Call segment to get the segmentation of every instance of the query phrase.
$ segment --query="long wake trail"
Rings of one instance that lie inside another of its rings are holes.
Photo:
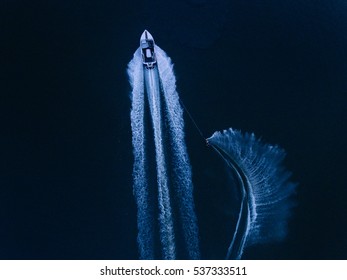
[[[186,147],[184,140],[184,128],[183,111],[179,102],[179,97],[176,88],[176,81],[173,69],[173,65],[170,59],[163,50],[158,47],[156,49],[158,62],[159,74],[160,75],[166,108],[167,116],[169,123],[172,148],[174,185],[174,189],[179,202],[179,213],[181,221],[185,244],[187,248],[187,252],[190,259],[199,259],[200,257],[199,253],[197,220],[195,214],[194,207],[192,177],[190,164]]]
[[[164,148],[163,138],[162,123],[159,80],[157,69],[150,69],[152,70],[145,69],[145,81],[151,115],[154,133],[154,139],[156,154],[158,193],[159,214],[160,230],[160,238],[162,246],[163,259],[175,259],[175,248],[173,228],[172,214],[169,191],[168,178]]]
[[[131,100],[132,98],[131,121],[134,162],[133,167],[133,190],[137,205],[138,240],[139,253],[141,259],[154,259],[154,237],[152,221],[153,221],[149,205],[149,199],[147,179],[145,168],[146,163],[145,142],[144,111],[144,81],[140,50],[137,50],[128,66],[128,70],[129,80],[132,87]]]
[[[200,259],[198,236],[197,220],[194,209],[193,189],[191,169],[184,138],[184,128],[183,113],[176,88],[176,82],[171,61],[169,57],[159,47],[155,46],[155,50],[157,54],[157,66],[153,69],[147,69],[143,67],[141,59],[141,49],[137,50],[128,66],[128,73],[132,89],[131,97],[132,103],[131,118],[132,136],[134,159],[133,175],[134,193],[138,208],[137,218],[138,222],[138,243],[140,258],[145,259],[161,258],[166,259],[174,259],[178,257],[188,259]],[[154,141],[155,165],[155,174],[148,171],[149,156],[150,149],[148,143]],[[147,134],[145,117],[146,107],[145,97],[147,99],[151,120],[150,125],[152,129]],[[157,199],[156,204],[150,197],[152,188],[156,188]],[[159,242],[155,241],[159,235]],[[159,243],[161,248],[157,248]]]

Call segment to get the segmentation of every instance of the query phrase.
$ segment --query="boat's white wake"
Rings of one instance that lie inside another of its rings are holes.
[[[132,89],[131,97],[132,101],[131,119],[134,160],[133,174],[134,184],[134,193],[137,201],[138,211],[138,239],[140,258],[145,259],[161,258],[166,259],[184,258],[199,259],[198,233],[196,217],[194,212],[193,189],[190,164],[184,140],[184,129],[183,113],[179,103],[179,98],[176,89],[176,83],[170,59],[160,48],[156,46],[157,62],[158,66],[153,69],[143,68],[140,48],[135,52],[134,57],[128,66],[128,73]],[[152,169],[149,163],[155,153],[155,170]],[[146,110],[151,117],[146,118]]]

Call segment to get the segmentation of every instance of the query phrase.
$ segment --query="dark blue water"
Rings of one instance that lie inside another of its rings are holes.
[[[293,173],[293,180],[298,182],[297,205],[290,221],[288,237],[284,242],[253,247],[245,250],[244,259],[347,259],[346,149],[347,62],[347,6],[345,1],[198,1],[143,1],[116,3],[112,1],[82,1],[76,4],[69,1],[4,1],[0,4],[0,128],[0,259],[137,259],[136,205],[132,192],[132,148],[131,143],[129,86],[126,74],[126,67],[139,43],[139,37],[145,28],[151,32],[159,46],[165,50],[174,62],[179,93],[207,138],[215,131],[229,127],[252,132],[267,142],[281,145],[287,152],[286,165]],[[207,259],[224,258],[231,237],[229,220],[232,214],[224,169],[217,156],[205,144],[186,118],[186,142],[191,159],[200,232],[202,257]]]

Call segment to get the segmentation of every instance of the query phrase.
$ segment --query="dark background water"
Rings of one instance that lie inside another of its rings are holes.
[[[347,94],[347,3],[341,0],[263,1],[122,1],[5,1],[0,3],[0,148],[0,259],[137,259],[136,228],[136,207],[132,192],[132,161],[129,86],[126,74],[126,67],[138,45],[140,35],[146,27],[153,35],[157,44],[167,52],[174,62],[179,94],[207,137],[215,131],[231,127],[254,133],[269,143],[278,144],[287,151],[286,165],[293,173],[293,180],[299,183],[296,195],[297,205],[290,220],[288,237],[284,242],[253,247],[246,250],[244,259],[347,259],[346,116]],[[203,258],[223,258],[229,240],[226,195],[215,154],[207,147],[186,118],[186,137],[193,170]]]

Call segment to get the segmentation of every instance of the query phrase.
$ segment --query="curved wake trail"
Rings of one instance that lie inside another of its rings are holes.
[[[286,236],[288,219],[293,207],[293,195],[297,184],[290,181],[291,173],[284,168],[283,161],[285,155],[285,151],[277,146],[267,144],[256,138],[254,134],[242,133],[237,130],[230,129],[219,132],[215,132],[211,137],[207,139],[209,143],[224,160],[231,171],[235,173],[238,181],[241,192],[241,202],[239,215],[235,231],[226,256],[227,259],[240,259],[244,250],[247,246],[281,240]]]
[[[194,209],[193,190],[191,169],[184,139],[184,129],[183,113],[176,88],[173,67],[170,59],[159,47],[155,46],[155,50],[157,54],[157,66],[153,69],[147,69],[143,67],[141,59],[141,50],[138,49],[128,67],[128,72],[132,89],[132,108],[131,113],[132,137],[134,153],[134,166],[133,170],[134,192],[138,208],[138,245],[141,259],[151,259],[155,258],[172,259],[180,258],[189,259],[196,259],[200,257],[199,249],[197,221]],[[154,140],[155,164],[155,172],[150,173],[149,161],[150,142]],[[145,96],[147,96],[149,110],[151,131],[146,130],[146,107]],[[150,196],[156,196],[156,203]],[[154,186],[157,191],[152,191]]]

